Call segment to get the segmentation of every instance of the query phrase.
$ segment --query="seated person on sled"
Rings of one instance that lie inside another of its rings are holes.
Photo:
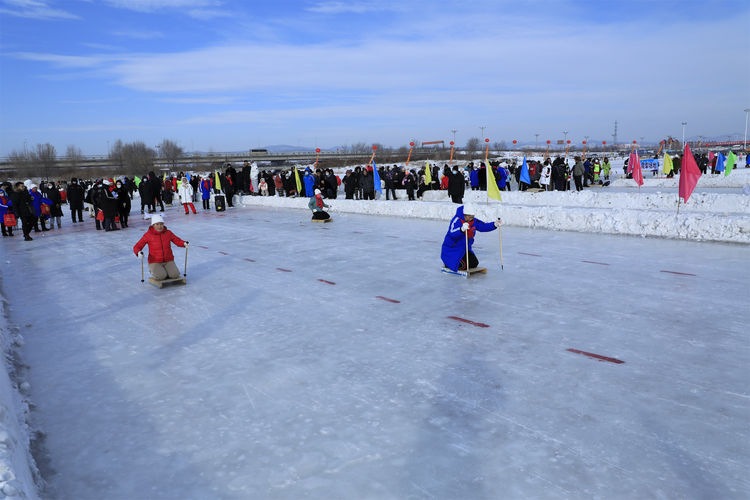
[[[468,233],[469,259],[469,269],[477,268],[479,262],[472,250],[475,231],[484,232],[493,231],[501,225],[501,221],[486,223],[474,217],[476,210],[472,204],[467,203],[457,209],[456,214],[451,221],[449,229],[446,235],[442,246],[441,257],[445,266],[452,271],[467,270],[466,261],[466,237]]]
[[[323,202],[321,191],[319,189],[315,189],[315,194],[308,203],[308,207],[313,211],[312,219],[317,220],[328,220],[331,216],[322,209],[326,208],[331,208]]]
[[[180,239],[167,229],[164,223],[163,217],[159,215],[153,215],[151,222],[151,226],[133,248],[134,252],[139,258],[143,258],[143,254],[142,250],[147,243],[149,247],[148,264],[149,270],[155,279],[160,281],[168,278],[172,279],[180,277],[180,273],[174,261],[174,256],[171,250],[171,242],[175,243],[178,247],[189,248],[189,243]]]

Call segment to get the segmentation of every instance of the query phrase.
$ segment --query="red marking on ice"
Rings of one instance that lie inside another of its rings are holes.
[[[284,272],[291,272],[293,271],[281,268],[275,268],[278,270]]]
[[[355,234],[363,234],[365,233],[354,231],[352,232]]]
[[[320,282],[326,283],[331,285],[335,285],[336,283],[322,279],[318,279],[319,283]]]
[[[221,251],[217,252],[224,255],[229,255],[228,253]]]
[[[330,228],[324,227],[320,229],[329,230],[330,230]]]
[[[425,242],[432,243],[439,243],[436,241],[426,240],[422,240]]]
[[[393,236],[388,236],[386,237],[392,238],[396,238],[396,239],[399,237]]]
[[[264,222],[270,222],[272,221],[264,220]]]
[[[600,265],[609,266],[609,264],[596,262],[592,261],[583,261],[581,262],[595,264]]]
[[[575,349],[567,349],[567,351],[580,354],[597,359],[597,360],[611,362],[617,364],[621,364],[625,363],[625,362],[615,358],[611,358]]]
[[[209,249],[208,247],[202,246],[197,246],[200,247],[198,248]]]
[[[666,273],[668,273],[680,275],[693,276],[697,276],[694,274],[687,273],[668,271],[663,271],[663,270],[659,272]]]
[[[377,296],[375,297],[392,303],[400,303],[400,301],[392,299],[387,298],[382,296]]]
[[[473,248],[481,249],[484,247],[477,246],[473,246]]]
[[[448,319],[452,319],[458,321],[470,324],[479,327],[487,328],[491,325],[489,325],[482,323],[476,322],[462,318],[453,316],[448,316]]]
[[[518,252],[519,254],[531,256],[541,257],[543,256],[535,254],[520,252]]]
[[[243,259],[246,261],[253,262],[257,262],[256,261],[251,259],[245,258]]]

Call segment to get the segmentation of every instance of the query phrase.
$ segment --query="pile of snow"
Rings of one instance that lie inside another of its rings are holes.
[[[676,198],[674,194],[639,195],[626,193],[597,194],[590,193],[503,193],[503,202],[492,200],[487,203],[486,193],[468,191],[464,201],[473,201],[478,206],[478,218],[488,221],[500,217],[506,225],[557,230],[725,242],[750,243],[750,219],[746,197],[739,195],[703,195],[690,200],[687,206],[694,210],[676,212]],[[425,192],[425,200],[434,199],[442,201],[395,201],[326,200],[332,207],[332,213],[341,212],[444,220],[449,221],[455,214],[457,206],[449,201],[445,192]],[[291,198],[246,196],[241,199],[242,205],[307,209],[308,198]],[[648,198],[648,206],[637,203],[642,198]],[[708,200],[704,207],[697,199],[704,199]]]
[[[697,188],[738,188],[750,184],[750,169],[737,168],[732,170],[727,177],[723,174],[713,175],[709,173],[701,176],[698,181]],[[675,188],[679,188],[679,174],[673,178],[664,178],[650,179],[645,173],[643,187],[654,187]],[[610,183],[614,187],[637,187],[635,181],[631,179],[620,178]]]
[[[14,372],[10,354],[13,348],[23,346],[22,335],[11,331],[4,313],[5,301],[0,297],[0,498],[11,499],[38,499],[34,477],[38,475],[30,450],[29,428],[25,421],[29,411],[28,404],[22,397],[17,386],[13,383],[11,378]],[[25,392],[28,388],[28,383],[21,383],[20,390]]]

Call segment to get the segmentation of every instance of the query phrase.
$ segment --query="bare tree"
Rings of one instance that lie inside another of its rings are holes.
[[[492,150],[497,151],[505,151],[506,149],[506,142],[503,140],[498,142],[494,142],[492,146]]]
[[[71,167],[75,169],[79,166],[79,164],[84,157],[81,149],[73,144],[69,144],[66,149],[66,154],[65,159],[69,162]]]
[[[16,169],[22,169],[30,167],[32,164],[32,159],[31,155],[27,150],[19,148],[15,148],[10,152],[9,157],[10,162]]]
[[[54,167],[57,161],[57,156],[55,147],[48,143],[42,144],[38,143],[31,152],[32,161],[40,167],[46,180],[49,179],[50,170]]]
[[[421,144],[421,142],[419,140],[415,139],[411,141],[409,141],[414,143],[414,148],[419,148]]]
[[[124,162],[132,172],[148,170],[152,169],[154,165],[154,161],[156,157],[156,152],[153,148],[147,147],[144,141],[135,141],[132,143],[126,143],[123,147],[123,152]]]
[[[475,152],[480,151],[480,138],[473,137],[467,140],[465,148],[467,153],[468,159],[472,159]]]
[[[345,144],[339,147],[340,152],[345,154],[349,152],[350,148],[350,147],[347,142]]]
[[[367,152],[367,145],[365,142],[361,141],[353,144],[352,145],[352,152],[356,154],[362,154]]]
[[[109,152],[109,159],[113,161],[122,169],[125,166],[124,148],[123,140],[119,139],[113,143],[113,145]]]
[[[184,151],[182,147],[176,142],[165,138],[159,146],[160,151],[162,156],[170,166],[172,169],[176,169],[177,161],[180,157],[184,156]]]

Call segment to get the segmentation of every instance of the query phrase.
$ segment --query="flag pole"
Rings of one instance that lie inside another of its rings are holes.
[[[414,145],[414,142],[410,142],[410,147],[409,154],[407,158],[406,165],[408,167],[410,159]]]
[[[489,138],[486,138],[485,141],[487,143],[485,157],[485,161],[487,161],[489,149]]]
[[[465,233],[466,237],[466,267],[467,274],[466,276],[468,280],[470,273],[470,263],[469,252],[469,248],[468,229]]]
[[[502,243],[501,224],[499,227],[498,225],[499,235],[500,248],[501,260],[501,270],[503,270],[503,250]],[[500,218],[498,218],[498,222],[502,222]]]
[[[452,166],[452,162],[454,149],[454,141],[450,141],[451,149],[449,164]]]

